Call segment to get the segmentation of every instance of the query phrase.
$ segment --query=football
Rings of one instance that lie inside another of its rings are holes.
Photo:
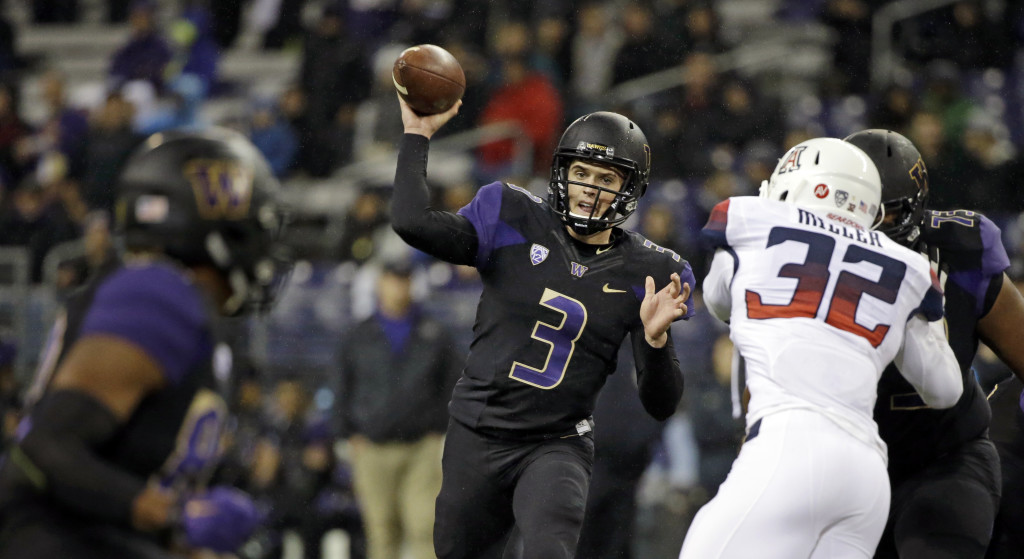
[[[414,111],[422,115],[430,115],[445,112],[462,98],[466,84],[464,72],[459,62],[450,52],[436,45],[422,44],[405,49],[396,60],[393,67],[393,82],[398,92]]]

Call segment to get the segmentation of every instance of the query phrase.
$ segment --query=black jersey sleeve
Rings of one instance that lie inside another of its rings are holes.
[[[646,341],[642,326],[632,331],[631,338],[637,374],[638,390],[641,401],[648,414],[660,421],[664,421],[674,414],[683,394],[684,382],[670,331],[666,345],[661,348],[654,348]]]
[[[476,231],[470,221],[465,217],[449,212],[431,208],[429,192],[426,181],[427,158],[430,141],[424,136],[413,134],[405,134],[400,142],[396,170],[394,189],[391,205],[392,227],[401,238],[411,246],[435,257],[456,264],[473,265],[476,256],[478,243]]]
[[[126,470],[119,468],[98,456],[97,449],[108,443],[114,437],[119,426],[118,421],[111,411],[98,401],[82,392],[71,390],[56,390],[45,395],[34,410],[29,431],[11,453],[13,462],[39,491],[45,491],[55,500],[71,510],[91,517],[126,525],[130,524],[133,500],[146,484],[145,480]]]

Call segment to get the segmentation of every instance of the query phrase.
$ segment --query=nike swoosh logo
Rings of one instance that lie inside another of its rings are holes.
[[[626,293],[626,290],[615,289],[610,287],[608,283],[606,283],[603,287],[603,292],[608,293]]]
[[[610,245],[606,247],[599,248],[596,250],[596,254],[601,254],[611,249],[613,245]]]
[[[404,95],[408,95],[408,91],[406,87],[404,87],[397,82],[397,80],[393,74],[392,76],[394,85],[399,92]]]

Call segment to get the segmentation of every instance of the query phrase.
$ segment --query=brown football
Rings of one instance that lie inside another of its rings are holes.
[[[462,67],[455,57],[448,51],[438,46],[429,44],[422,44],[405,49],[396,60],[393,67],[393,81],[398,92],[414,111],[422,115],[430,115],[444,112],[460,100],[465,90],[466,81]]]

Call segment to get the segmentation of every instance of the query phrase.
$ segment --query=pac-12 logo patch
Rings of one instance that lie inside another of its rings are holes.
[[[815,186],[814,193],[817,198],[821,199],[825,199],[829,194],[829,189],[827,185],[822,183]]]
[[[840,190],[835,191],[835,203],[837,207],[841,207],[845,204],[849,197],[849,195],[846,191]]]
[[[549,249],[541,245],[537,244],[532,244],[530,251],[530,259],[533,265],[537,265],[543,262],[548,257],[549,253]]]

